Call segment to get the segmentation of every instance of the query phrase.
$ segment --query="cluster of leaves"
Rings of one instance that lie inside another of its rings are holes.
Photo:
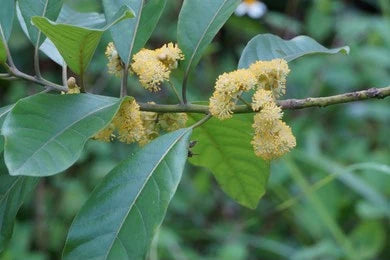
[[[123,161],[109,173],[91,195],[76,218],[70,229],[64,252],[64,259],[84,259],[98,256],[113,259],[126,259],[129,254],[135,259],[142,259],[147,254],[152,238],[164,218],[167,207],[175,192],[183,171],[190,137],[200,142],[193,151],[200,155],[190,160],[195,165],[207,167],[213,172],[224,191],[244,206],[255,208],[260,198],[264,193],[269,174],[269,163],[255,157],[250,146],[250,116],[237,116],[231,120],[221,123],[214,119],[192,132],[191,127],[163,136]],[[0,110],[1,133],[5,140],[1,137],[1,151],[4,146],[4,160],[8,170],[1,174],[1,199],[2,221],[0,245],[1,251],[11,235],[13,220],[22,202],[40,180],[36,177],[50,176],[66,170],[78,160],[88,139],[109,124],[121,104],[122,99],[87,94],[65,95],[40,94],[22,99],[15,104]],[[134,52],[142,48],[150,36],[167,1],[124,1],[120,4],[110,1],[103,1],[105,17],[93,13],[81,15],[66,6],[62,7],[62,1],[48,0],[37,5],[32,0],[18,0],[16,8],[13,1],[7,0],[5,4],[6,15],[1,16],[0,25],[3,40],[0,46],[1,62],[6,62],[6,41],[10,36],[15,9],[22,27],[32,43],[54,61],[61,65],[66,64],[74,73],[83,76],[104,32],[109,29],[123,62],[128,65]],[[216,34],[233,12],[239,1],[199,1],[189,0],[184,2],[178,21],[178,42],[186,57],[181,66],[187,78]],[[256,60],[269,60],[275,58],[283,58],[290,61],[307,54],[320,53],[337,53],[347,48],[327,49],[305,35],[286,42],[276,36],[266,34],[255,37],[244,50],[238,68],[244,68]],[[192,123],[200,120],[199,115],[191,115]]]

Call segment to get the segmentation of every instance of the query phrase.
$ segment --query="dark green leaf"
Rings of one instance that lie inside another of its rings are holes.
[[[5,63],[7,60],[7,55],[5,47],[3,42],[0,38],[0,64],[3,63]]]
[[[68,95],[39,94],[20,100],[14,107],[8,116],[3,126],[3,134],[5,138],[5,161],[11,175],[44,176],[53,175],[66,169],[72,165],[79,157],[86,141],[109,123],[121,104],[119,99],[88,94]]]
[[[74,72],[80,75],[84,73],[92,58],[98,44],[105,30],[125,19],[134,17],[133,11],[123,6],[113,18],[112,22],[104,27],[103,29],[95,29],[53,22],[44,17],[33,17],[31,22],[36,26],[52,41],[67,64]]]
[[[4,107],[0,108],[0,154],[3,151],[4,147],[4,139],[2,135],[2,126],[4,122],[6,117],[11,109],[13,108],[13,105],[11,105]]]
[[[307,36],[299,36],[292,39],[293,40],[286,41],[275,35],[269,34],[262,34],[255,37],[248,43],[243,52],[239,62],[239,68],[247,68],[253,63],[259,60],[271,60],[277,58],[281,58],[287,60],[288,62],[308,54],[331,54],[342,53],[349,54],[349,47],[345,46],[340,48],[328,49],[321,45],[313,39]]]
[[[5,248],[9,239],[11,238],[12,234],[14,221],[18,211],[25,199],[29,197],[34,189],[39,179],[37,178],[27,177],[21,176],[13,177],[9,176],[6,170],[4,163],[3,157],[4,156],[0,155],[0,252],[2,252]]]
[[[242,205],[251,208],[256,208],[260,198],[265,194],[268,179],[270,171],[269,163],[255,156],[253,149],[250,143],[252,138],[251,127],[253,115],[236,115],[231,119],[223,121],[213,118],[203,125],[195,129],[192,139],[199,141],[193,150],[195,156],[190,159],[191,164],[206,167],[212,171],[221,187],[226,193]],[[193,121],[198,121],[201,117],[198,115],[191,115]]]
[[[155,233],[163,221],[168,205],[173,196],[180,181],[187,157],[189,139],[191,134],[191,129],[183,129],[167,134],[157,139],[124,161],[109,173],[94,191],[75,219],[70,229],[64,251],[64,259],[74,260],[95,259],[106,259],[119,260],[123,259],[144,260],[146,256]]]
[[[31,41],[34,45],[37,43],[38,37],[40,37],[39,45],[41,45],[45,39],[44,35],[39,36],[39,32],[39,30],[31,24],[31,18],[34,16],[39,16],[46,17],[51,20],[56,20],[60,12],[64,0],[45,0],[41,1],[31,0],[18,0],[18,6],[23,17],[27,28],[29,37]]]
[[[126,5],[134,10],[136,18],[134,19],[123,22],[114,26],[110,29],[115,45],[122,60],[128,65],[131,61],[131,56],[145,45],[152,33],[160,18],[166,4],[167,0],[150,0],[146,2],[145,0],[118,0],[114,1],[110,0],[103,0],[104,9],[107,19],[111,19],[122,5]]]
[[[185,56],[185,59],[182,64],[186,75],[194,68],[199,61],[203,52],[223,25],[235,10],[240,1],[241,0],[215,0],[211,1],[199,0],[185,0],[182,7],[179,17],[178,26],[178,43]]]
[[[0,15],[0,31],[1,37],[6,39],[7,40],[8,40],[11,34],[14,16],[15,10],[15,1],[13,0],[2,0],[1,2]]]

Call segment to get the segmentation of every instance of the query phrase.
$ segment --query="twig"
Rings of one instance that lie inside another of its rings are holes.
[[[64,61],[64,64],[62,66],[62,81],[64,86],[68,86],[67,80],[68,81],[67,69],[67,65]]]
[[[168,83],[171,88],[175,94],[177,98],[180,103],[180,104],[184,105],[184,101],[183,100],[179,94],[177,90],[171,81],[168,81]]]
[[[325,107],[331,105],[353,102],[371,99],[382,99],[390,96],[390,86],[383,88],[372,88],[367,90],[351,92],[333,96],[313,98],[297,99],[290,99],[278,101],[276,102],[283,110],[294,110],[312,107]],[[140,103],[140,107],[142,111],[158,112],[163,113],[174,113],[178,112],[195,113],[201,113],[206,114],[210,111],[207,105],[188,104],[170,105],[154,104]],[[253,113],[252,109],[244,105],[237,105],[233,111],[235,113]]]
[[[122,74],[121,86],[120,93],[120,97],[124,97],[127,96],[127,90],[128,74],[128,68],[126,65],[123,69]]]

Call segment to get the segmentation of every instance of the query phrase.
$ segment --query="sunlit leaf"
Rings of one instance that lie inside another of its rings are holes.
[[[260,198],[265,194],[267,182],[270,172],[270,164],[255,156],[253,149],[250,143],[252,138],[251,127],[253,115],[235,115],[232,119],[221,121],[217,119],[212,119],[200,127],[195,129],[192,139],[198,141],[193,150],[194,156],[189,160],[192,164],[205,167],[212,171],[222,189],[230,196],[240,204],[250,208],[256,208]],[[198,121],[201,117],[198,115],[191,115],[192,121]]]

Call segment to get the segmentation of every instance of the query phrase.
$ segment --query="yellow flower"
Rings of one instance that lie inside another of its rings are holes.
[[[253,144],[255,154],[265,160],[271,160],[276,159],[282,156],[288,152],[296,146],[296,141],[290,127],[286,125],[282,120],[278,120],[271,124],[273,128],[267,129],[261,129],[261,132],[256,133],[251,143]],[[256,116],[255,119],[256,122]]]
[[[110,42],[107,47],[105,53],[105,54],[109,61],[107,65],[109,73],[114,75],[118,77],[121,77],[123,68],[123,64],[119,55],[115,47],[113,42]]]
[[[93,138],[93,139],[105,142],[109,142],[113,140],[115,137],[115,135],[113,133],[115,129],[114,123],[113,125],[111,122],[111,124],[96,134]]]
[[[159,135],[159,126],[157,122],[158,118],[158,113],[152,112],[141,112],[141,118],[143,126],[144,126],[145,132],[142,138],[140,139],[139,143],[142,147],[143,146],[147,144],[152,140],[158,137]]]
[[[255,75],[248,70],[241,69],[229,73],[225,73],[219,76],[216,83],[215,87],[215,91],[213,95],[210,99],[210,113],[220,119],[226,119],[232,117],[232,111],[235,106],[235,102],[238,96],[244,91],[248,91],[256,87],[257,81]]]
[[[143,49],[133,56],[133,61],[131,65],[131,68],[134,73],[138,75],[141,85],[146,89],[150,91],[155,92],[160,90],[160,86],[164,81],[168,81],[170,76],[171,70],[177,67],[177,62],[180,60],[185,59],[180,49],[176,45],[169,43],[156,50]]]
[[[274,103],[274,98],[272,92],[272,91],[262,89],[258,89],[255,93],[252,98],[252,109],[255,111],[257,111],[261,109],[266,105],[272,103]]]
[[[179,59],[180,60],[184,60],[184,56],[182,52],[178,47],[177,45],[172,43],[169,43],[164,45],[160,48],[156,50],[156,52],[158,59],[166,65],[170,70],[175,69],[177,68]]]
[[[142,139],[145,134],[145,129],[141,118],[141,114],[139,106],[134,99],[132,100],[127,100],[123,102],[118,112],[114,118],[113,123],[118,132],[118,137],[119,141],[126,143],[138,142]]]
[[[275,59],[270,61],[258,61],[250,66],[249,70],[256,75],[260,88],[267,90],[271,90],[276,98],[277,98],[285,94],[286,90],[286,78],[290,71],[288,65],[286,61],[282,59]]]
[[[188,119],[187,114],[183,113],[165,113],[159,116],[159,124],[162,129],[169,132],[177,130],[185,127]]]

